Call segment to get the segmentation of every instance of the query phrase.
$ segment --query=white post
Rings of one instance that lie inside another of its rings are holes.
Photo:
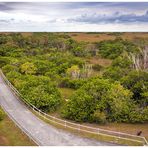
[[[39,115],[41,115],[40,110],[38,111],[39,113]]]
[[[148,144],[148,143],[145,137],[143,137],[144,141],[145,144],[143,144],[147,146]]]
[[[78,130],[80,133],[80,124],[78,124]]]
[[[66,123],[66,120],[64,120],[65,124],[65,129],[67,125]]]
[[[98,136],[100,132],[99,129],[99,127],[97,130]]]
[[[46,118],[46,114],[44,112],[43,116],[45,120]]]

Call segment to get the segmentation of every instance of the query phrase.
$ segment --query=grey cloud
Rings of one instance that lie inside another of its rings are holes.
[[[11,21],[8,20],[0,19],[0,23],[9,23]]]
[[[9,19],[5,20],[7,19],[0,19],[0,23],[5,23],[10,24],[10,23],[15,21],[15,19],[13,18]]]
[[[0,11],[9,11],[13,10],[13,8],[9,6],[6,5],[6,3],[0,3]]]
[[[127,23],[142,22],[148,22],[148,11],[146,11],[145,14],[141,15],[131,14],[120,14],[120,12],[116,12],[112,15],[108,16],[110,15],[101,15],[94,13],[90,15],[91,14],[83,14],[80,16],[75,18],[71,18],[66,21],[71,22],[81,22],[93,24],[106,23],[116,23],[114,22],[123,23]]]
[[[97,8],[99,9],[103,7],[110,8],[114,9],[114,8],[118,7],[119,8],[127,8],[139,10],[140,9],[144,9],[148,7],[148,2],[7,2],[3,3],[0,3],[0,9],[1,11],[14,10],[34,10],[32,11],[49,10],[47,9],[52,8],[56,10],[61,9],[74,9],[91,8]]]

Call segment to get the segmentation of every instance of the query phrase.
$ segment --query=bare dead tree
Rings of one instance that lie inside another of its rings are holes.
[[[131,61],[132,59],[133,64],[133,68],[137,70],[138,72],[138,70],[142,70],[147,71],[148,69],[148,46],[145,46],[145,47],[141,49],[140,47],[139,51],[140,49],[140,53],[136,54],[138,53],[130,53],[128,56]]]
[[[146,69],[148,68],[148,46],[146,46],[143,51],[143,68]]]
[[[86,62],[83,66],[84,75],[86,75],[83,77],[89,77],[92,73],[92,64],[86,64]]]

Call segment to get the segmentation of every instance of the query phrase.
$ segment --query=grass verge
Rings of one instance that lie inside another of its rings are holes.
[[[17,127],[9,118],[5,113],[4,118],[1,122],[0,120],[0,146],[35,146],[36,144],[32,141]]]
[[[54,126],[54,127],[67,131],[72,133],[83,137],[95,139],[103,142],[107,142],[114,143],[118,145],[122,145],[135,146],[141,146],[144,144],[135,141],[131,141],[126,139],[117,138],[104,135],[99,134],[99,133],[97,134],[84,132],[80,130],[73,129],[66,126],[66,127],[53,122],[48,120],[45,118],[41,116],[36,112],[34,112],[38,117],[47,123]]]

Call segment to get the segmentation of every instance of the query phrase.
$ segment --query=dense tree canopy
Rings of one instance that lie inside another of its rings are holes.
[[[139,104],[143,106],[147,106],[148,104],[148,98],[147,94],[148,90],[148,74],[146,72],[138,71],[130,71],[132,72],[128,73],[128,75],[122,78],[121,81],[121,82],[125,88],[126,87],[128,89],[129,89],[134,93],[133,97],[133,101],[134,100]]]
[[[63,117],[66,118],[77,121],[104,123],[109,122],[148,122],[148,87],[147,58],[148,50],[146,41],[141,40],[139,39],[135,42],[121,38],[120,37],[121,34],[112,34],[116,38],[113,40],[105,40],[93,43],[93,42],[78,41],[74,40],[71,36],[66,33],[28,33],[24,35],[24,33],[11,33],[3,34],[0,34],[0,66],[6,76],[11,82],[20,92],[25,100],[42,110],[47,112],[54,111],[59,108]],[[62,96],[61,90],[64,90],[65,92],[69,90],[76,92],[69,95],[68,97]]]
[[[92,80],[91,80],[84,85],[79,89],[76,92],[70,99],[67,103],[67,104],[63,110],[63,116],[69,119],[75,120],[78,121],[90,121],[90,122],[94,121],[99,122],[112,121],[125,122],[129,122],[130,118],[129,115],[133,108],[134,111],[134,107],[133,102],[131,98],[132,97],[132,93],[128,90],[124,88],[118,83],[111,83],[107,80],[97,78]]]
[[[21,65],[21,72],[27,74],[35,74],[37,69],[34,65],[33,63],[27,62]]]

